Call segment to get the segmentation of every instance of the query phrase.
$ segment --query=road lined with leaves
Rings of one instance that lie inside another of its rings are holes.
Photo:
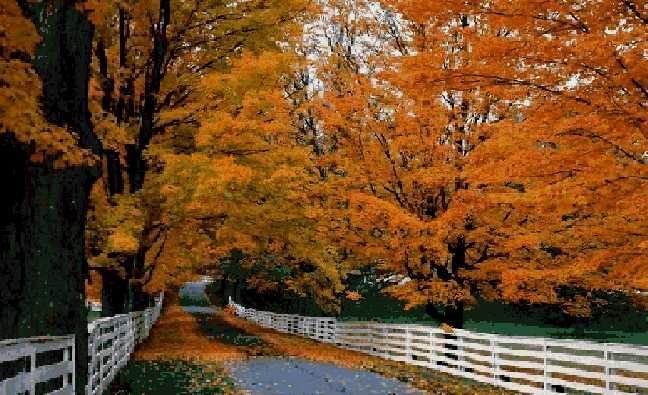
[[[356,394],[416,394],[429,393],[466,394],[482,393],[487,394],[506,393],[502,390],[481,385],[418,367],[402,366],[397,363],[278,332],[244,321],[222,310],[212,310],[208,307],[181,307],[175,299],[165,310],[148,341],[142,344],[127,367],[117,376],[110,394],[142,393],[155,394],[215,394],[219,393],[230,394],[250,393],[261,394],[333,394],[337,393]]]

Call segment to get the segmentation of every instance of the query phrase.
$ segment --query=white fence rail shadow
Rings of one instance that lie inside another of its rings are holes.
[[[302,336],[380,357],[432,369],[525,393],[542,394],[557,392],[580,392],[600,394],[648,394],[648,347],[642,346],[572,340],[560,340],[536,337],[520,337],[478,333],[460,329],[450,333],[435,327],[413,324],[388,324],[373,322],[348,322],[329,317],[306,317],[288,314],[277,314],[244,307],[230,300],[230,304],[234,307],[237,315],[265,327]]]
[[[32,395],[39,393],[58,395],[75,394],[75,373],[74,369],[75,353],[75,335],[67,336],[50,336],[0,341],[0,365],[5,364],[7,370],[13,369],[14,373],[0,382],[0,395],[8,395],[28,393]],[[85,392],[89,395],[101,394],[113,380],[118,370],[127,363],[135,346],[147,338],[152,325],[158,320],[164,298],[162,292],[155,300],[154,306],[142,311],[98,319],[88,325],[88,383]],[[59,388],[52,390],[37,390],[37,386],[48,383]],[[47,363],[39,366],[39,355],[48,354]],[[48,362],[52,359],[58,359],[53,362]]]

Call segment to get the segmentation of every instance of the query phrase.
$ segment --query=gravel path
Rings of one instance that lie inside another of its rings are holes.
[[[296,358],[262,357],[225,365],[230,375],[239,387],[254,394],[275,395],[313,395],[317,394],[330,395],[338,394],[353,395],[376,394],[386,395],[393,394],[426,394],[394,379],[389,379],[375,373],[359,370],[338,367],[332,364],[313,362]]]

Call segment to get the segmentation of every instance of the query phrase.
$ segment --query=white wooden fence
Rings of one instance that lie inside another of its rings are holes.
[[[0,341],[0,364],[6,363],[6,370],[13,369],[15,373],[0,382],[0,395],[8,395],[28,393],[32,395],[40,393],[56,395],[75,394],[75,373],[74,369],[75,353],[75,335],[67,336],[52,336]],[[113,380],[118,370],[126,364],[135,346],[147,338],[151,328],[158,318],[162,307],[163,293],[155,298],[154,306],[142,311],[98,319],[88,325],[88,383],[86,389],[88,395],[101,394]],[[47,364],[39,365],[39,356],[48,352]],[[49,382],[49,386],[57,386],[55,390],[38,388]],[[51,359],[59,359],[51,363]]]
[[[5,395],[23,393],[35,394],[38,383],[46,383],[52,380],[57,380],[59,389],[49,394],[74,394],[74,370],[75,350],[74,335],[68,336],[34,337],[26,339],[5,340],[0,342],[0,364],[5,364],[7,370],[13,368],[16,372],[14,376],[0,382],[0,394]],[[58,361],[40,366],[37,363],[44,353],[48,353],[48,361],[55,358],[52,354],[58,354]]]
[[[135,346],[147,338],[152,325],[156,322],[160,313],[164,294],[160,294],[155,300],[154,307],[141,311],[98,319],[88,325],[88,381],[86,394],[91,395],[101,394],[113,380],[119,369],[126,365]]]
[[[648,347],[643,346],[593,342],[574,340],[560,340],[536,337],[520,337],[478,333],[465,330],[455,330],[452,334],[435,327],[412,324],[388,324],[373,322],[347,322],[328,317],[306,317],[289,314],[278,314],[246,308],[230,300],[230,304],[235,308],[237,315],[266,327],[307,337],[376,356],[432,369],[521,392],[535,394],[558,392],[579,392],[602,394],[648,394]]]

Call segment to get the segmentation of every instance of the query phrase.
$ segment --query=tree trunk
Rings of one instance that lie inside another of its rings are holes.
[[[127,300],[128,286],[128,281],[120,276],[116,271],[108,269],[100,271],[103,278],[102,297],[102,316],[108,317],[128,312]],[[100,38],[97,43],[95,54],[98,61],[101,80],[102,95],[101,106],[103,113],[107,115],[113,112],[113,99],[114,81],[109,74],[108,69],[108,59],[103,38]],[[106,194],[110,197],[124,192],[124,182],[122,174],[122,167],[120,159],[120,154],[119,150],[105,149],[106,172],[105,176],[106,186]],[[108,199],[113,203],[112,199]]]
[[[461,269],[466,267],[466,246],[464,238],[460,237],[453,245],[449,246],[449,252],[452,253],[451,266],[451,277],[461,286],[463,282],[461,276],[459,273]],[[464,325],[464,314],[465,306],[463,301],[455,301],[455,306],[446,306],[445,311],[445,318],[444,322],[454,328],[461,329]],[[457,188],[459,189],[464,184],[462,182]]]
[[[240,301],[234,299],[234,289],[232,281],[229,278],[225,280],[224,293],[224,299],[228,301],[229,301],[230,296],[236,303],[240,303]]]
[[[146,171],[146,163],[143,153],[149,145],[154,133],[154,126],[157,103],[157,99],[164,74],[164,66],[168,47],[167,28],[171,20],[171,9],[170,0],[159,0],[159,19],[157,24],[152,26],[153,38],[153,46],[151,66],[147,71],[145,81],[143,106],[141,112],[141,123],[137,143],[127,146],[127,168],[129,179],[129,188],[131,193],[135,193],[141,190],[144,186]],[[141,279],[144,274],[145,255],[149,246],[145,244],[152,230],[150,226],[150,217],[145,227],[139,251],[133,259],[129,275],[130,279]],[[148,297],[143,291],[141,285],[133,283],[131,290],[132,300],[131,307],[137,310]],[[124,42],[125,38],[120,37],[120,42]]]
[[[87,376],[87,309],[85,305],[85,278],[87,274],[84,239],[87,206],[90,190],[100,171],[100,166],[75,166],[56,171],[50,161],[40,164],[31,163],[29,159],[31,148],[21,144],[10,134],[3,134],[0,139],[0,157],[4,163],[0,168],[0,176],[6,187],[0,198],[0,338],[17,338],[41,335],[59,335],[74,334],[76,339],[76,387],[79,394],[84,393]],[[52,3],[48,1],[19,2],[42,36],[33,63],[43,83],[42,107],[49,122],[66,127],[78,134],[79,146],[101,156],[101,146],[93,132],[88,110],[88,83],[93,31],[91,24],[76,9],[73,1]]]
[[[101,315],[104,317],[108,317],[127,312],[126,299],[128,291],[127,284],[116,271],[109,270],[101,270],[102,280],[102,310]]]
[[[124,182],[122,174],[122,168],[120,160],[119,151],[115,150],[106,150],[107,173],[106,178],[109,197],[116,194],[120,194],[124,192]]]
[[[237,278],[235,285],[235,295],[234,299],[239,303],[243,304],[242,295],[242,289],[243,287],[242,280]]]
[[[1,223],[0,243],[0,338],[18,338],[35,336],[76,334],[76,366],[77,388],[84,388],[87,371],[87,310],[85,304],[85,281],[84,230],[88,195],[92,180],[85,169],[78,168],[55,172],[29,164],[28,158],[16,143],[4,137],[0,143],[0,157],[11,160],[11,165],[0,166],[0,176],[8,190],[0,196]]]
[[[134,89],[134,82],[132,74],[131,74],[121,81],[119,89],[120,92],[115,111],[117,120],[119,124],[126,122],[134,115],[135,109],[133,97]],[[127,59],[127,42],[130,34],[128,20],[128,16],[125,9],[121,7],[119,9],[119,68],[124,69],[128,68]]]
[[[445,312],[445,323],[456,329],[463,329],[464,323],[464,302],[456,302],[455,306],[446,307]]]

